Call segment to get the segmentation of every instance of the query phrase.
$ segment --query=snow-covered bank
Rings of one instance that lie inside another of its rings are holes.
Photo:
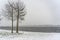
[[[13,34],[9,32],[12,32],[9,30],[10,31],[6,30],[0,30],[0,40],[60,40],[60,33],[47,33],[35,32],[31,32],[19,31],[19,34],[15,33],[15,30]]]

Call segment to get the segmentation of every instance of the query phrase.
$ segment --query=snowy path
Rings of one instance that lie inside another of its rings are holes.
[[[10,31],[4,30],[0,30],[0,40],[60,40],[60,33],[47,33],[35,32],[31,32],[19,31],[20,33],[19,34],[13,33],[15,34],[11,34]],[[15,31],[14,30],[14,32],[15,32]]]

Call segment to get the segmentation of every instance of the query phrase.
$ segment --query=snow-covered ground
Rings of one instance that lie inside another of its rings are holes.
[[[16,32],[15,34],[15,30],[13,34],[9,32],[12,32],[9,30],[10,31],[6,30],[0,30],[0,40],[60,40],[60,33],[50,33],[38,32],[32,32],[20,31],[19,31],[18,35]]]

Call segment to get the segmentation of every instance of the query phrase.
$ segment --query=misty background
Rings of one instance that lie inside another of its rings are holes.
[[[20,20],[20,23],[19,25],[21,26],[24,25],[22,26],[27,25],[60,25],[60,0],[20,0],[25,4],[27,13],[25,17],[25,20],[21,22]],[[0,26],[11,26],[11,20],[7,20],[5,17],[1,16],[0,17],[1,18],[3,19],[0,21]],[[7,3],[7,0],[0,0],[0,12],[3,7],[4,9],[5,3]],[[16,20],[14,23],[14,26],[16,26]],[[0,14],[2,14],[1,12]]]

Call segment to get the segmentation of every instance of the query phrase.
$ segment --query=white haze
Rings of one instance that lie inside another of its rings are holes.
[[[60,1],[58,0],[21,0],[23,3],[24,1],[24,3],[26,7],[27,15],[26,14],[25,19],[22,23],[20,21],[20,25],[60,25]],[[0,22],[0,26],[11,26],[11,21],[6,19],[7,18],[2,18],[2,20]],[[7,0],[0,0],[0,11],[3,7],[4,9],[4,4],[7,3]],[[14,27],[16,24],[16,22],[14,22]]]

